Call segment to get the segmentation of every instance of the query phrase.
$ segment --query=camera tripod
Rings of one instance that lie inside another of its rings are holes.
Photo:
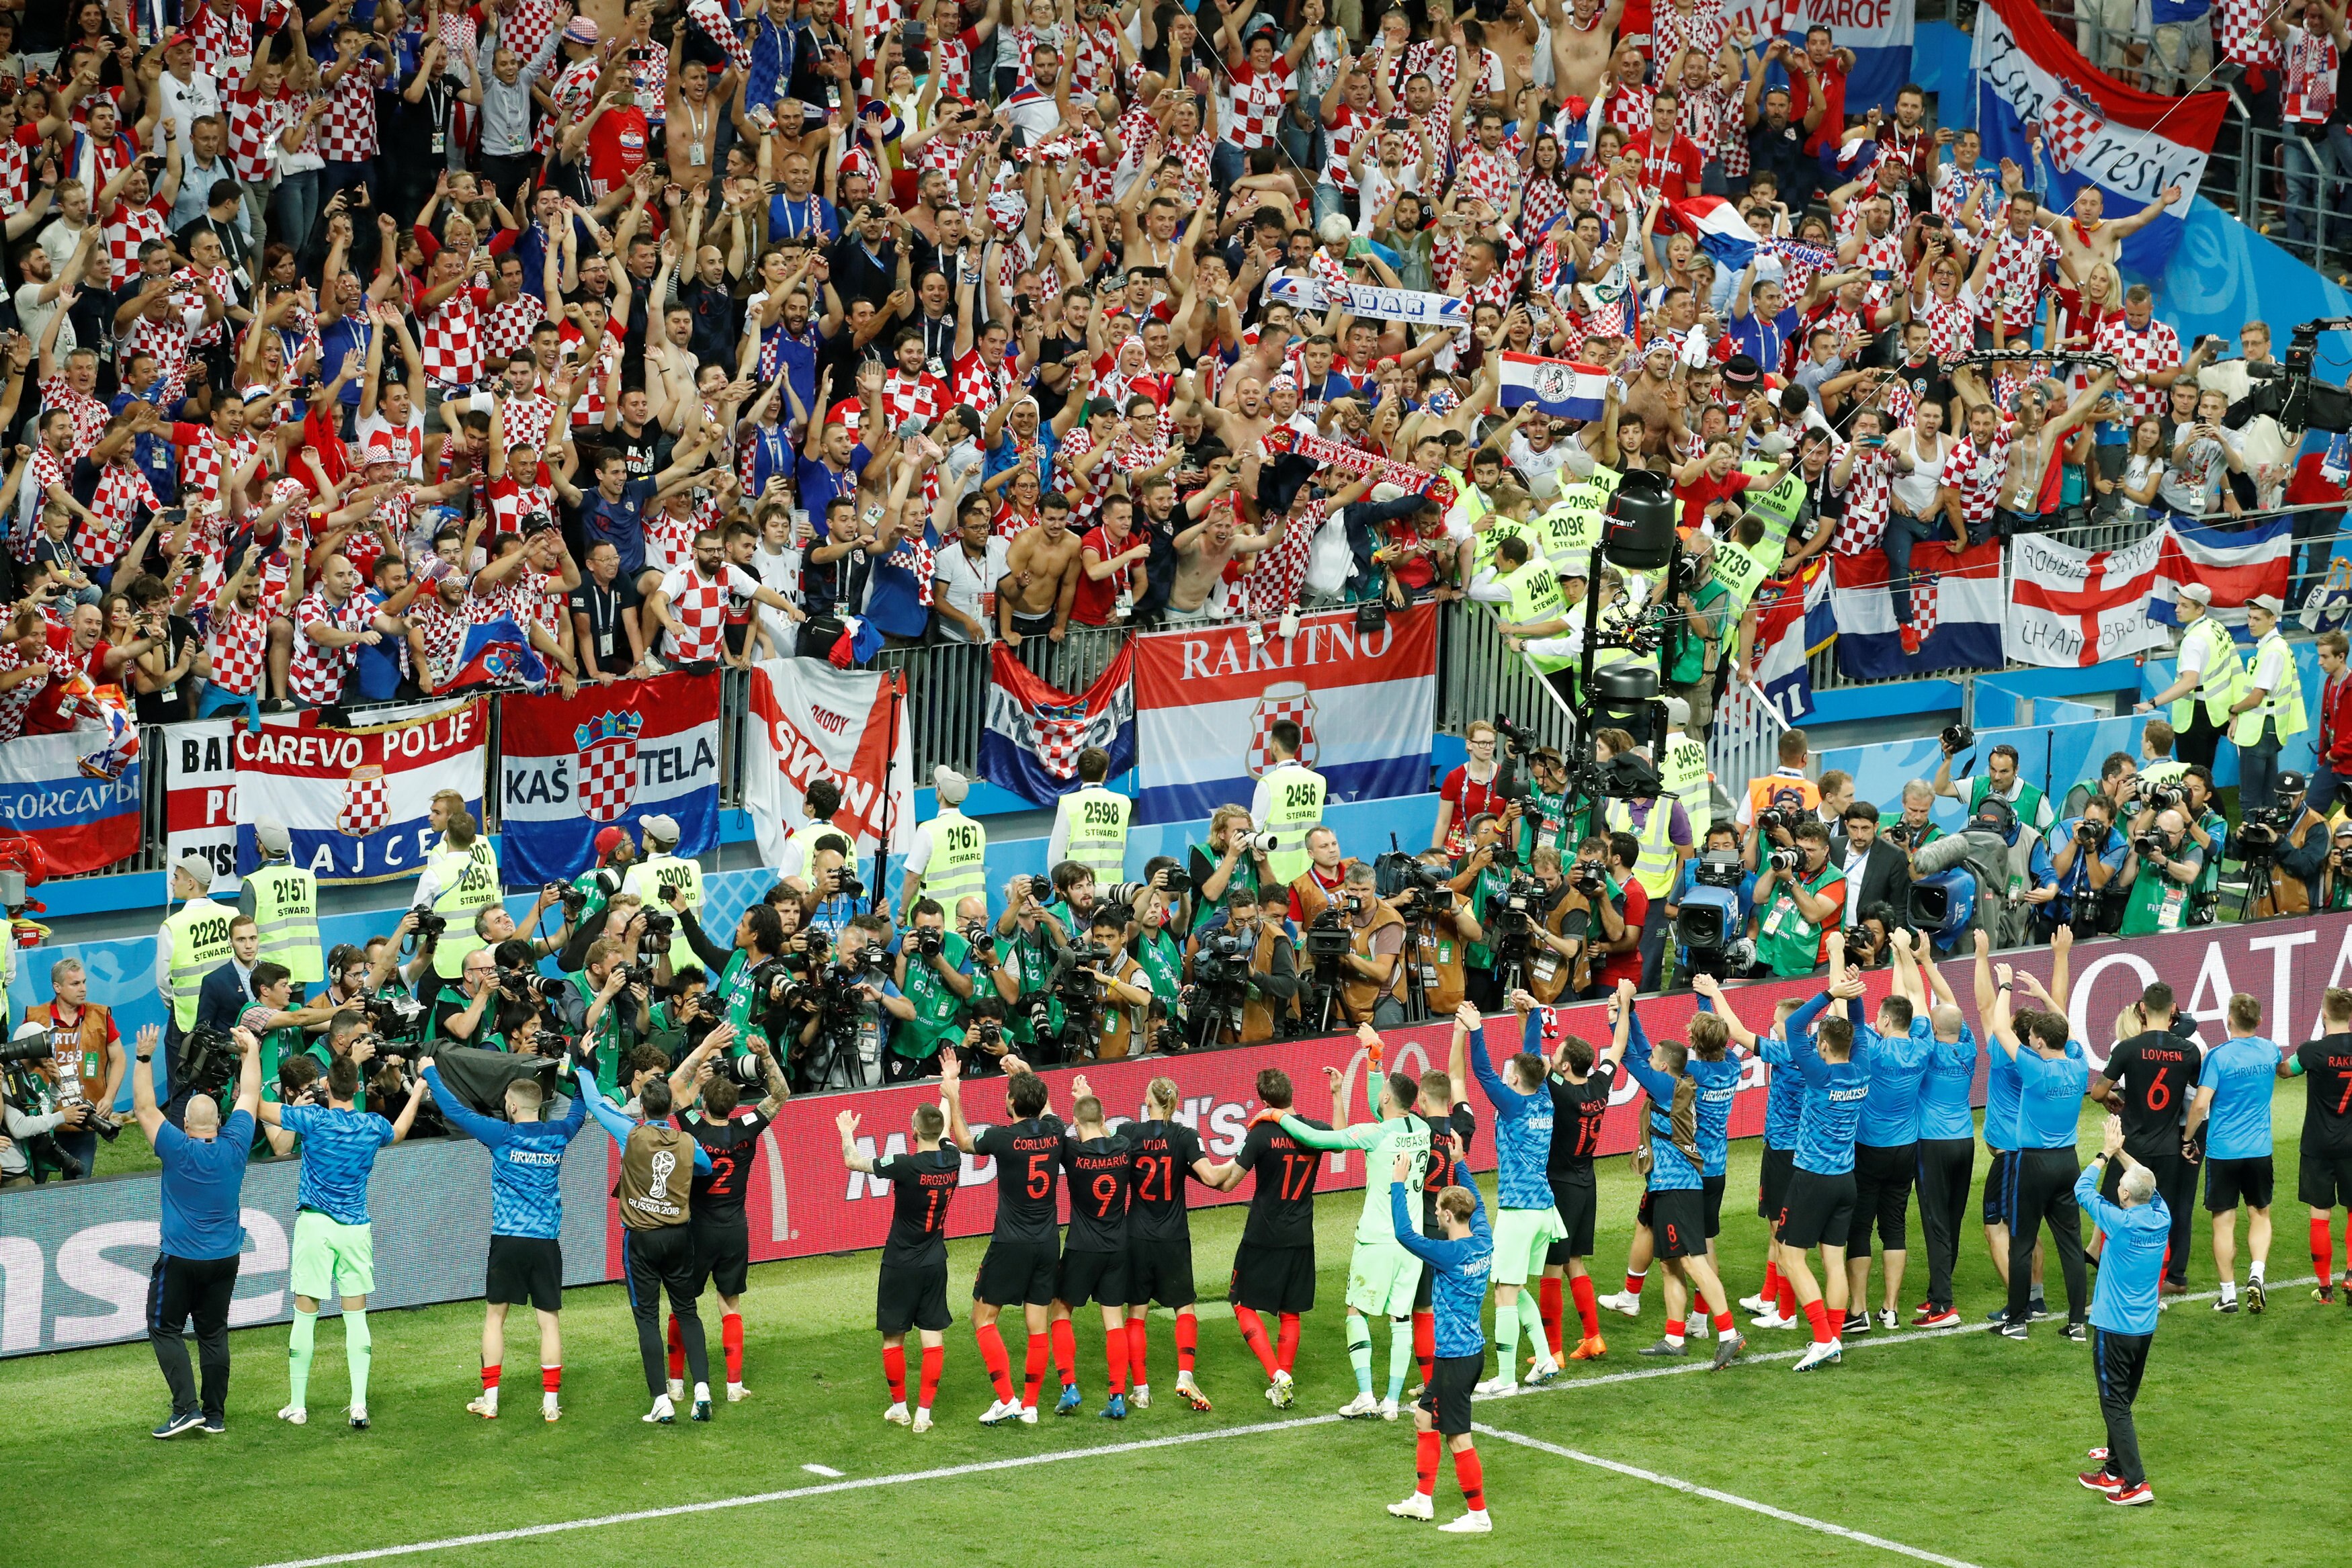
[[[2273,852],[2250,852],[2245,862],[2246,879],[2236,920],[2242,922],[2252,917],[2252,911],[2275,892]]]

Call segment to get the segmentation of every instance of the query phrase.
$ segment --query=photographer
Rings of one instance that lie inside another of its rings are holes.
[[[1841,925],[1848,890],[1843,874],[1831,861],[1829,830],[1816,819],[1798,821],[1790,831],[1790,848],[1772,851],[1758,875],[1751,898],[1754,911],[1748,933],[1756,944],[1759,970],[1787,978],[1811,975],[1824,962],[1825,932]]]
[[[2008,804],[2024,831],[2017,836],[2019,844],[2029,844],[2053,825],[2056,812],[2043,792],[2020,777],[2020,756],[2013,745],[1995,744],[1984,758],[1984,772],[1968,780],[1964,789],[1951,779],[1953,762],[1958,754],[1975,746],[1974,731],[1956,724],[1941,733],[1943,758],[1931,786],[1937,796],[1963,800],[1967,814],[1973,819],[1987,798],[1996,798]],[[2027,873],[2023,853],[2013,854],[2006,886],[2011,894],[2023,894]]]
[[[2180,810],[2171,809],[2157,814],[2147,830],[2136,830],[2132,842],[2133,852],[2123,869],[2125,904],[2120,931],[2126,937],[2181,930],[2187,925],[2189,892],[2205,865],[2201,851],[2189,838],[2187,824]]]
[[[702,968],[713,977],[710,986],[715,1008],[735,1030],[736,1055],[750,1050],[752,1033],[766,1032],[762,1021],[769,998],[755,994],[754,973],[783,951],[785,936],[782,921],[774,908],[764,903],[750,905],[739,917],[729,948],[709,939],[677,884],[664,883],[659,891]]]
[[[1626,955],[1638,956],[1640,927],[1628,905],[1633,890],[1609,874],[1613,857],[1607,834],[1587,834],[1564,874],[1562,901],[1556,907],[1559,942],[1547,942],[1544,946],[1570,960],[1577,997],[1585,998],[1613,990],[1613,980],[1604,983],[1600,977],[1604,967],[1614,959],[1622,972]]]
[[[1959,831],[1924,848],[1913,857],[1914,883],[1963,866],[1974,880],[1974,900],[1970,928],[1985,931],[1996,947],[2015,946],[2024,942],[2027,923],[2022,897],[2023,874],[2013,872],[2020,841],[2029,841],[2025,859],[2031,863],[2031,834],[2019,821],[2012,805],[1996,794],[1989,794],[1977,804]],[[2018,900],[2008,896],[2013,884],[2019,891]]]
[[[2086,802],[2082,814],[2062,824],[2052,836],[2052,866],[2057,895],[2033,913],[2032,936],[2036,943],[2046,943],[2058,925],[2070,925],[2077,937],[2113,934],[2121,922],[2120,876],[2130,844],[2126,835],[2115,827],[2115,808],[2105,795],[2095,795]]]
[[[2191,765],[2178,781],[2184,795],[2179,808],[2186,823],[2189,840],[2203,854],[2204,867],[2190,892],[2189,920],[2191,925],[2212,925],[2218,910],[2220,868],[2232,846],[2231,824],[2214,805],[2215,791],[2210,768]],[[2154,812],[2146,810],[2132,824],[2133,832],[2146,831],[2153,825]]]
[[[2308,805],[2306,779],[2300,773],[2286,771],[2276,775],[2277,803],[2266,811],[2257,809],[2247,812],[2240,829],[2240,850],[2251,867],[2259,843],[2272,863],[2268,888],[2252,907],[2251,918],[2308,913],[2331,849],[2326,821]]]
[[[1134,1026],[1139,1012],[1154,1000],[1148,977],[1121,946],[1128,922],[1124,910],[1107,905],[1095,911],[1081,941],[1065,948],[1057,963],[1051,988],[1042,1049],[1049,1055],[1058,1047],[1064,1062],[1120,1059],[1135,1052]]]
[[[1943,831],[1931,821],[1935,794],[1931,784],[1927,780],[1916,779],[1906,782],[1901,795],[1902,811],[1896,821],[1884,829],[1883,835],[1911,857],[1915,857],[1919,849],[1943,837]]]
[[[802,1025],[797,1051],[809,1088],[847,1088],[877,1082],[887,1019],[904,1022],[915,1017],[915,1008],[889,977],[887,918],[877,913],[856,915],[845,927],[833,953],[832,987]]]
[[[2105,758],[2098,779],[2080,780],[2066,791],[2061,810],[2061,818],[2079,818],[2091,798],[2105,799],[2110,808],[2110,821],[2127,821],[2137,810],[2141,792],[2153,786],[2142,779],[2137,763],[2126,752],[2116,751]],[[2173,803],[2160,800],[2159,807]]]
[[[594,1059],[599,1089],[614,1098],[620,1065],[630,1051],[651,1031],[651,977],[630,963],[634,948],[610,936],[597,937],[589,944],[584,967],[567,976],[568,995],[557,998],[554,1007],[565,1028]]]
[[[1465,946],[1482,941],[1484,933],[1466,903],[1448,885],[1451,866],[1443,849],[1433,849],[1417,857],[1411,873],[1412,881],[1402,891],[1383,901],[1406,922],[1407,937],[1404,954],[1409,994],[1417,985],[1429,1015],[1441,1016],[1458,1007],[1466,996]],[[1557,852],[1551,856],[1557,881]]]
[[[818,838],[808,854],[806,864],[808,888],[803,894],[803,927],[823,933],[838,943],[866,894],[850,858],[854,849],[848,836],[832,831]]]
[[[1519,808],[1518,849],[1522,861],[1530,861],[1534,851],[1541,845],[1561,850],[1581,833],[1588,813],[1580,813],[1577,823],[1570,824],[1566,813],[1567,767],[1559,751],[1545,746],[1524,754],[1528,779],[1523,789],[1514,776],[1523,756],[1515,741],[1497,772],[1496,798],[1515,802]],[[1533,735],[1518,732],[1530,740]]]
[[[113,1140],[118,1127],[110,1113],[126,1071],[127,1058],[110,1009],[88,1001],[88,977],[81,960],[68,957],[57,959],[48,972],[53,1001],[26,1007],[24,1023],[42,1026],[47,1030],[47,1054],[27,1065],[40,1075],[52,1100],[60,1107],[87,1106],[89,1114],[57,1137],[58,1147],[88,1174],[95,1167],[100,1136]],[[0,1009],[0,1029],[6,1025],[6,1013]]]
[[[1300,986],[1290,941],[1276,912],[1263,907],[1255,890],[1238,885],[1225,894],[1223,907],[1201,925],[1187,947],[1184,979],[1194,990],[1187,994],[1186,1038],[1189,1044],[1258,1044],[1274,1038],[1278,1026],[1290,1023]],[[1213,1026],[1202,1022],[1213,1011]]]
[[[1192,846],[1188,854],[1188,868],[1195,895],[1193,922],[1196,929],[1214,915],[1232,886],[1245,886],[1255,897],[1275,883],[1265,856],[1274,838],[1254,831],[1250,811],[1235,804],[1215,809],[1205,844]]]
[[[1566,935],[1569,920],[1581,916],[1588,926],[1591,902],[1570,884],[1558,847],[1543,844],[1528,858],[1528,874],[1536,885],[1541,912],[1531,930],[1527,970],[1528,990],[1548,1006],[1586,978],[1589,967],[1580,962],[1586,950],[1586,938]]]
[[[1378,899],[1374,870],[1370,863],[1359,861],[1349,864],[1339,902],[1342,922],[1349,934],[1349,950],[1339,957],[1338,998],[1341,1018],[1349,1025],[1368,1022],[1381,1030],[1401,1028],[1404,1021],[1402,956],[1405,937],[1403,921]]]
[[[60,1105],[36,1061],[43,1061],[51,1042],[49,1027],[31,1019],[19,1025],[7,1049],[25,1055],[10,1061],[0,1074],[0,1188],[25,1186],[46,1181],[52,1171],[69,1180],[89,1176],[90,1166],[60,1147],[59,1134],[71,1137],[89,1136],[94,1146],[97,1109],[86,1101]]]
[[[1639,989],[1644,965],[1643,938],[1654,923],[1650,918],[1648,890],[1636,873],[1643,842],[1632,833],[1620,829],[1587,841],[1602,845],[1601,867],[1609,885],[1608,904],[1621,918],[1625,931],[1622,937],[1608,937],[1605,915],[1603,939],[1591,946],[1597,961],[1587,1000],[1614,993],[1621,981],[1632,980]]]
[[[974,967],[968,938],[947,928],[945,910],[935,898],[920,897],[909,907],[909,925],[896,945],[894,982],[911,1005],[912,1016],[890,1030],[889,1051],[884,1061],[884,1080],[892,1082],[937,1073],[937,1053],[942,1044],[961,1047],[964,1040],[961,1025],[965,1006],[972,998]],[[965,902],[980,901],[981,895],[971,895]]]
[[[2336,825],[2328,858],[2322,871],[2320,907],[2331,913],[2352,909],[2352,820]]]
[[[1502,1007],[1494,951],[1485,939],[1484,929],[1490,925],[1489,914],[1506,895],[1518,857],[1507,844],[1507,830],[1512,819],[1486,812],[1471,820],[1465,827],[1470,852],[1454,863],[1454,874],[1446,884],[1482,928],[1482,937],[1470,944],[1464,959],[1464,982],[1467,998],[1484,1012]]]
[[[1052,868],[1052,883],[1057,898],[1045,909],[1052,924],[1058,926],[1059,944],[1081,940],[1090,926],[1097,906],[1099,890],[1091,868],[1066,860]]]
[[[464,957],[459,977],[453,984],[445,986],[433,1009],[432,1039],[459,1046],[495,1047],[495,1003],[499,988],[497,959],[491,948],[478,947]]]
[[[625,875],[636,858],[635,848],[626,831],[615,825],[600,829],[593,840],[596,864],[575,878],[570,886],[579,900],[580,918],[592,917],[606,907],[611,898],[625,885]]]
[[[1737,828],[1729,822],[1717,821],[1706,831],[1701,854],[1683,863],[1664,909],[1669,930],[1675,929],[1684,904],[1700,884],[1699,873],[1703,858],[1707,855],[1738,857],[1739,837]],[[1737,917],[1727,936],[1747,930],[1753,910],[1756,873],[1748,870],[1736,890]],[[1676,944],[1675,967],[1676,977],[1686,977],[1693,972],[1687,949]]]
[[[994,925],[995,964],[990,974],[999,998],[1005,1004],[1007,1026],[1016,1045],[1024,1049],[1035,1043],[1031,1019],[1044,1005],[1045,987],[1064,942],[1061,924],[1050,918],[1037,895],[1044,888],[1044,878],[1016,876],[1007,883],[1005,904]],[[976,946],[976,963],[984,956]]]
[[[1148,884],[1135,898],[1129,932],[1129,949],[1145,974],[1154,998],[1162,1004],[1161,1011],[1171,1013],[1184,986],[1186,956],[1184,944],[1176,934],[1182,929],[1181,896]],[[1147,865],[1147,877],[1155,869]],[[1176,870],[1171,862],[1164,869]]]

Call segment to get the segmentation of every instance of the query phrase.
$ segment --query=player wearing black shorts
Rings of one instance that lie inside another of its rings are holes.
[[[1214,1168],[1219,1180],[1230,1188],[1244,1172],[1255,1172],[1255,1180],[1244,1235],[1235,1255],[1227,1295],[1244,1339],[1269,1377],[1266,1398],[1278,1407],[1288,1407],[1294,1397],[1292,1365],[1300,1332],[1300,1316],[1313,1306],[1315,1295],[1314,1188],[1322,1166],[1322,1152],[1300,1145],[1278,1126],[1277,1113],[1292,1109],[1292,1087],[1286,1072],[1266,1068],[1256,1074],[1255,1090],[1262,1107],[1234,1159]],[[1261,1313],[1277,1315],[1279,1343],[1269,1343]],[[1309,1126],[1328,1131],[1328,1123],[1300,1117]]]
[[[1128,1359],[1123,1315],[1128,1296],[1128,1213],[1133,1180],[1134,1145],[1124,1133],[1113,1134],[1105,1124],[1102,1107],[1081,1073],[1073,1080],[1074,1125],[1063,1139],[1062,1164],[1070,1195],[1070,1225],[1060,1260],[1049,1316],[1050,1351],[1062,1385],[1055,1414],[1074,1415],[1082,1402],[1076,1381],[1073,1310],[1091,1301],[1098,1302],[1104,1326],[1108,1392],[1102,1416],[1124,1420]]]
[[[722,1067],[700,1083],[700,1114],[682,1114],[679,1124],[710,1155],[711,1170],[695,1172],[690,1233],[694,1248],[698,1296],[705,1281],[716,1291],[721,1309],[721,1337],[729,1402],[741,1402],[749,1394],[742,1382],[744,1343],[741,1299],[746,1289],[750,1244],[744,1197],[758,1142],[791,1091],[761,1032],[752,1031],[753,1053],[739,1060],[758,1062],[768,1093],[754,1109],[739,1115],[740,1081]],[[675,1316],[669,1321],[669,1373],[673,1400],[683,1396],[683,1345]]]
[[[998,1171],[997,1207],[991,1240],[975,1281],[972,1318],[976,1341],[997,1396],[981,1422],[992,1427],[1014,1418],[1033,1426],[1048,1357],[1048,1317],[1060,1258],[1055,1187],[1061,1166],[1066,1125],[1050,1111],[1050,1090],[1017,1055],[1004,1058],[1009,1125],[969,1128],[962,1111],[960,1061],[951,1048],[940,1051],[942,1097],[947,1101],[950,1139],[959,1150],[994,1158]],[[1013,1399],[1008,1355],[997,1322],[1003,1306],[1021,1304],[1028,1333],[1023,1399]]]
[[[1123,1129],[1133,1145],[1133,1180],[1129,1207],[1126,1336],[1129,1364],[1129,1403],[1138,1410],[1150,1407],[1147,1313],[1153,1301],[1174,1312],[1178,1396],[1197,1411],[1209,1412],[1212,1404],[1196,1385],[1197,1319],[1193,1262],[1183,1184],[1186,1175],[1212,1187],[1219,1186],[1196,1130],[1173,1119],[1182,1101],[1176,1082],[1165,1076],[1153,1079],[1147,1091],[1147,1119]]]
[[[1622,1051],[1614,1041],[1597,1059],[1591,1044],[1571,1034],[1562,1040],[1552,1054],[1547,1080],[1555,1112],[1547,1173],[1565,1235],[1548,1249],[1539,1287],[1539,1306],[1555,1363],[1560,1361],[1564,1339],[1563,1277],[1573,1293],[1581,1335],[1568,1359],[1597,1359],[1608,1350],[1600,1330],[1597,1299],[1586,1262],[1592,1250],[1598,1204],[1593,1166],[1611,1092],[1618,1080]]]
[[[1448,1072],[1433,1069],[1422,1075],[1420,1105],[1451,1107],[1443,1116],[1423,1115],[1432,1134],[1428,1173],[1423,1195],[1423,1236],[1437,1239],[1445,1234],[1438,1211],[1436,1195],[1449,1185],[1461,1185],[1474,1179],[1462,1161],[1465,1160],[1478,1124],[1473,1105],[1456,1098],[1457,1084]],[[1413,1316],[1413,1351],[1424,1389],[1432,1377],[1435,1356],[1433,1299],[1431,1270],[1423,1269],[1416,1289]]]
[[[2120,1114],[2125,1133],[2125,1153],[2150,1169],[2172,1218],[2170,1240],[2159,1286],[2160,1295],[2184,1294],[2198,1169],[2182,1153],[2182,1128],[2200,1075],[2203,1050],[2178,1016],[2171,987],[2159,982],[2146,988],[2137,1011],[2146,1029],[2116,1043],[2100,1076],[2094,1080],[2089,1095]],[[2102,1196],[2116,1203],[2122,1162],[2109,1162],[2103,1178]]]
[[[2281,1077],[2308,1077],[2298,1172],[2298,1197],[2310,1208],[2310,1245],[2318,1285],[2314,1294],[2322,1301],[2334,1300],[2332,1216],[2336,1207],[2352,1207],[2352,990],[2331,988],[2324,995],[2321,1019],[2323,1038],[2301,1045],[2279,1068]],[[2352,1306],[2352,1269],[2347,1269],[2344,1300]]]
[[[845,1110],[836,1116],[844,1163],[851,1171],[866,1173],[891,1185],[892,1222],[882,1255],[877,1291],[877,1326],[881,1335],[884,1370],[892,1400],[884,1418],[921,1434],[932,1428],[931,1410],[943,1367],[944,1334],[952,1321],[947,1296],[947,1256],[944,1242],[949,1209],[961,1183],[961,1156],[946,1144],[947,1119],[936,1104],[919,1103],[912,1114],[913,1153],[878,1161],[856,1145],[856,1113]],[[910,1327],[919,1333],[921,1352],[919,1401],[910,1416],[907,1404],[905,1340]]]

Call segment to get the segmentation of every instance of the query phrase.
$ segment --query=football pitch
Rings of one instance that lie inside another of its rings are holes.
[[[1478,1437],[1495,1533],[1450,1537],[1383,1511],[1412,1488],[1412,1422],[1340,1421],[1332,1413],[1354,1394],[1342,1336],[1342,1289],[1358,1195],[1332,1194],[1318,1206],[1318,1309],[1305,1320],[1294,1407],[1276,1411],[1226,1308],[1203,1301],[1198,1379],[1216,1407],[1203,1416],[1176,1401],[1170,1314],[1151,1314],[1151,1408],[1107,1422],[1099,1317],[1078,1312],[1080,1415],[1055,1417],[1051,1373],[1037,1426],[978,1427],[991,1396],[963,1313],[983,1241],[950,1243],[951,1328],[935,1429],[919,1437],[884,1421],[871,1253],[757,1266],[746,1299],[748,1401],[718,1406],[711,1425],[645,1426],[646,1397],[621,1287],[566,1292],[563,1419],[540,1420],[529,1315],[509,1319],[506,1414],[492,1423],[470,1416],[482,1310],[475,1302],[373,1314],[373,1430],[352,1432],[338,1413],[347,1387],[339,1323],[321,1322],[307,1428],[284,1426],[286,1328],[237,1332],[226,1437],[152,1440],[167,1401],[144,1343],[0,1363],[0,1533],[11,1568],[240,1568],[291,1563],[608,1565],[1113,1559],[1139,1563],[1386,1562],[1438,1552],[1507,1563],[1538,1549],[1567,1562],[1837,1564],[2300,1563],[2334,1556],[2352,1309],[2311,1299],[2305,1207],[2292,1199],[2304,1085],[2281,1086],[2269,1312],[2216,1313],[2206,1217],[2197,1217],[2190,1299],[2163,1314],[2137,1409],[2155,1507],[2119,1510],[2074,1482],[2101,1431],[2087,1352],[2043,1322],[2021,1344],[1980,1329],[2000,1295],[1978,1225],[1963,1231],[1957,1293],[1967,1328],[1851,1336],[1843,1364],[1792,1376],[1803,1333],[1750,1331],[1748,1356],[1722,1375],[1706,1371],[1712,1342],[1663,1364],[1634,1354],[1659,1337],[1661,1274],[1654,1268],[1639,1322],[1603,1311],[1608,1358],[1573,1366],[1559,1386],[1478,1403]],[[1721,1253],[1735,1294],[1758,1288],[1765,1233],[1752,1203],[1759,1145],[1734,1144]],[[1596,1281],[1616,1289],[1639,1188],[1624,1158],[1602,1161]],[[1238,1207],[1195,1214],[1192,1228],[1203,1297],[1218,1296],[1244,1214]],[[1925,1292],[1925,1243],[1914,1210],[1904,1317]],[[1440,1521],[1462,1511],[1450,1463],[1436,1487]],[[1386,1327],[1375,1333],[1375,1392],[1385,1392]],[[1008,1313],[1006,1338],[1019,1375],[1023,1337]],[[716,1301],[704,1298],[717,1378]]]

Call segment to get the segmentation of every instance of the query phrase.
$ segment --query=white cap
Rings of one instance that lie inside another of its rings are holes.
[[[2271,594],[2256,594],[2247,601],[2249,609],[2261,609],[2275,616],[2283,613],[2284,602],[2278,596]]]
[[[2201,605],[2210,607],[2212,598],[2212,591],[2207,585],[2198,582],[2191,582],[2181,586],[2177,590],[2178,598],[2192,601]]]
[[[184,855],[173,863],[173,870],[175,873],[184,874],[200,892],[209,892],[214,877],[214,869],[210,861],[201,855],[190,853]]]
[[[642,833],[648,843],[658,842],[674,846],[679,841],[680,831],[674,819],[665,814],[656,814],[644,818],[641,822]]]
[[[934,787],[940,800],[943,805],[951,806],[959,805],[967,798],[971,781],[958,771],[941,765],[935,767],[933,778]]]
[[[1681,728],[1688,723],[1691,716],[1689,703],[1681,697],[1668,696],[1665,700],[1666,717],[1669,727]]]

